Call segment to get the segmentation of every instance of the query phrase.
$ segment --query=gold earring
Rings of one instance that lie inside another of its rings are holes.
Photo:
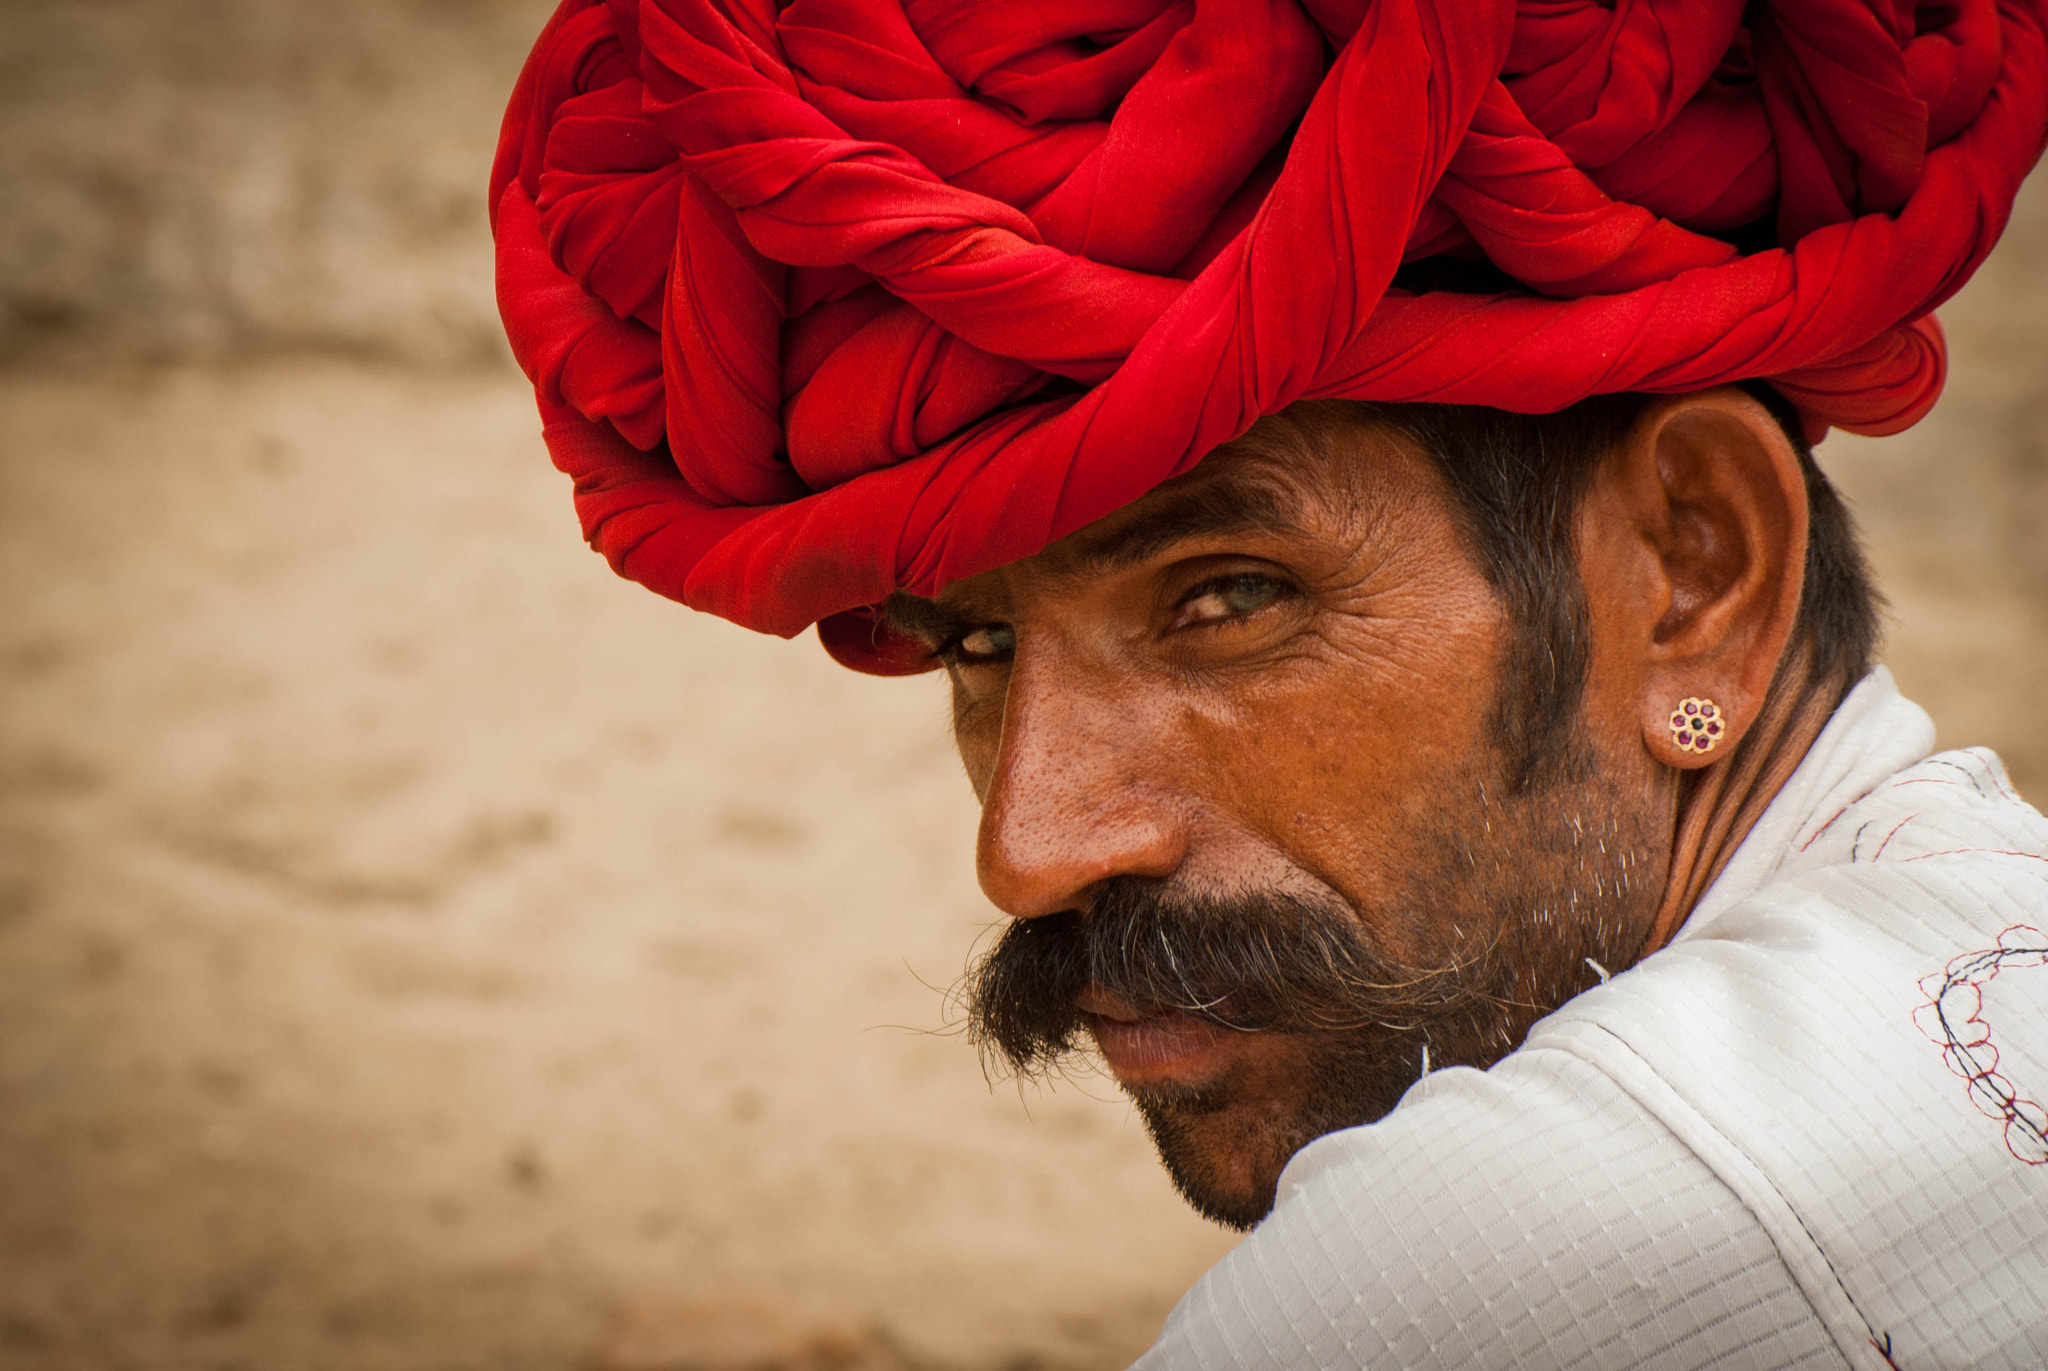
[[[1674,742],[1681,751],[1706,753],[1713,750],[1721,740],[1725,725],[1719,707],[1709,699],[1688,696],[1671,714],[1669,722]]]

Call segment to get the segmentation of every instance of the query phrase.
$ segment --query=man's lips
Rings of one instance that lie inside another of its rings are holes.
[[[1129,1088],[1163,1084],[1195,1084],[1214,1075],[1228,1049],[1229,1040],[1242,1036],[1181,1011],[1144,1011],[1090,987],[1076,1001],[1106,1062],[1120,1082]]]

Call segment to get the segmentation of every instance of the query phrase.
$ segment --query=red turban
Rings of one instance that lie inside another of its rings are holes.
[[[903,660],[867,608],[1015,560],[1129,502],[1300,397],[1472,403],[1543,413],[1603,391],[1683,391],[1762,376],[1820,425],[1884,434],[1917,421],[1939,394],[1945,356],[1930,310],[1963,283],[1994,244],[2048,127],[2044,0],[1521,0],[1004,0],[564,0],[527,63],[507,114],[491,190],[500,304],[516,357],[535,384],[552,458],[572,478],[585,534],[620,573],[699,609],[785,636],[815,622],[840,660],[884,672]],[[1489,264],[1517,285],[1491,294],[1398,288],[1396,270],[1426,258]]]

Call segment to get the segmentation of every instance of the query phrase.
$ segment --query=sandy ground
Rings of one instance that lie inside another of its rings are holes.
[[[563,480],[548,468],[524,384],[491,358],[487,260],[475,187],[502,89],[545,4],[456,1],[53,3],[12,9],[0,62],[0,193],[0,276],[0,558],[0,1368],[347,1371],[1112,1367],[1144,1345],[1174,1297],[1229,1244],[1174,1199],[1127,1108],[1100,1081],[1043,1093],[986,1084],[943,994],[992,918],[969,869],[973,804],[950,751],[936,682],[866,680],[833,667],[813,643],[761,640],[618,583],[578,542]],[[1830,439],[1822,455],[1856,502],[1896,609],[1888,659],[1952,744],[1990,742],[2034,795],[2048,788],[2048,387],[2048,194],[2033,186],[2007,243],[1950,311],[1956,369],[1935,419],[1899,440]]]

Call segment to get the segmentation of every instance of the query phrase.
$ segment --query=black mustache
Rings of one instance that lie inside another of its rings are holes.
[[[1376,1028],[1400,1034],[1495,998],[1473,988],[1490,978],[1470,974],[1491,949],[1469,959],[1429,968],[1407,967],[1375,950],[1358,915],[1347,907],[1267,892],[1221,897],[1192,896],[1132,877],[1108,882],[1089,909],[1015,920],[969,971],[962,989],[970,1038],[988,1058],[1026,1075],[1050,1070],[1082,1044],[1086,1021],[1075,1001],[1090,986],[1146,1013],[1181,1012],[1233,1030],[1305,1033]]]

